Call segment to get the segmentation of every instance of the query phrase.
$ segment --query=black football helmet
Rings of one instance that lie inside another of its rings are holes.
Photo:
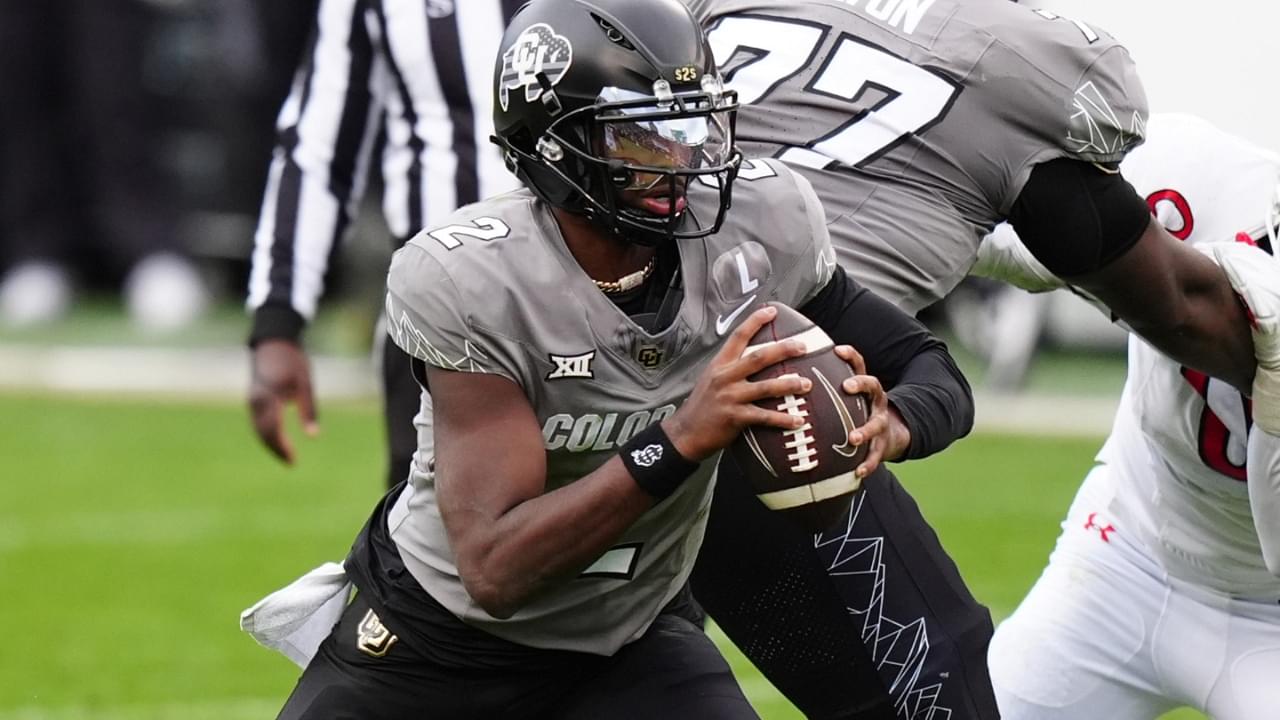
[[[652,245],[664,240],[703,237],[719,230],[730,203],[732,185],[743,157],[732,142],[737,106],[736,93],[724,89],[703,31],[681,0],[532,0],[518,10],[504,34],[495,68],[494,141],[502,148],[508,167],[533,191],[550,204],[587,217],[611,233],[638,244]],[[718,190],[718,207],[690,208],[687,185],[696,178]]]

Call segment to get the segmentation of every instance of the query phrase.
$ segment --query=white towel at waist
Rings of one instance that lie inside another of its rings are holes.
[[[262,645],[281,652],[301,667],[305,668],[323,640],[328,636],[340,618],[347,604],[352,586],[341,563],[327,562],[299,578],[287,586],[270,594],[240,614],[240,627]]]

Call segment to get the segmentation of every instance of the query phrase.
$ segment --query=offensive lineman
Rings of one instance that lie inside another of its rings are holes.
[[[1280,545],[1280,494],[1275,435],[1254,422],[1252,403],[1225,382],[1178,365],[1135,336],[1130,338],[1128,377],[1111,434],[1071,506],[1047,568],[1017,610],[994,634],[989,661],[1001,711],[1006,720],[1063,720],[1088,717],[1133,720],[1155,718],[1180,705],[1191,706],[1219,720],[1272,720],[1280,706]],[[1259,287],[1280,287],[1280,263],[1246,247],[1223,248],[1220,242],[1235,240],[1273,251],[1279,219],[1280,158],[1190,116],[1159,115],[1151,117],[1147,143],[1127,157],[1121,167],[1170,233],[1190,244],[1210,246],[1243,277],[1250,269],[1269,275]],[[1044,275],[1013,245],[991,255],[1005,258],[999,278],[1044,290]]]
[[[504,36],[495,74],[496,138],[526,189],[465,207],[441,226],[418,235],[393,258],[387,304],[393,337],[412,357],[432,403],[408,484],[388,494],[358,538],[345,565],[359,592],[309,664],[280,717],[445,718],[751,718],[754,714],[689,606],[685,586],[706,520],[717,453],[749,423],[795,428],[804,420],[755,407],[754,399],[807,393],[809,380],[794,377],[754,383],[745,378],[765,366],[806,352],[801,342],[780,343],[742,359],[747,341],[773,314],[749,309],[770,298],[801,309],[838,339],[857,343],[868,367],[893,380],[894,406],[851,347],[836,351],[860,372],[843,389],[872,395],[874,417],[850,437],[873,448],[859,475],[908,452],[927,454],[967,431],[973,412],[968,388],[942,344],[909,316],[854,284],[835,264],[820,207],[807,182],[778,162],[745,163],[733,144],[734,95],[723,92],[704,35],[679,0],[534,0],[518,12]]]
[[[687,0],[707,29],[720,71],[740,95],[739,137],[747,154],[781,158],[809,179],[824,206],[839,261],[856,279],[912,313],[942,297],[971,269],[981,239],[999,221],[1009,219],[1041,261],[1069,282],[1098,297],[1153,343],[1189,364],[1247,389],[1254,367],[1249,327],[1220,268],[1165,234],[1114,166],[1143,138],[1146,99],[1126,50],[1092,26],[1000,0],[893,0],[881,1]],[[846,523],[814,539],[779,524],[736,481],[721,482],[693,582],[695,597],[764,674],[810,717],[995,718],[998,713],[985,666],[991,630],[989,614],[971,595],[914,502],[887,472],[867,484]]]

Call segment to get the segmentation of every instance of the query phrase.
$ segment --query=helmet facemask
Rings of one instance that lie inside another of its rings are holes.
[[[665,79],[655,82],[652,95],[608,86],[601,91],[594,103],[557,117],[536,144],[535,154],[516,152],[525,163],[531,161],[550,171],[572,191],[572,201],[561,206],[584,215],[610,233],[635,244],[654,245],[664,241],[704,237],[719,230],[731,200],[731,187],[743,158],[732,142],[737,104],[734,92],[722,90],[718,78],[705,75],[699,91],[674,93]],[[692,207],[687,187],[696,179],[718,190],[713,221],[711,209]],[[694,223],[686,223],[686,213],[692,211]]]

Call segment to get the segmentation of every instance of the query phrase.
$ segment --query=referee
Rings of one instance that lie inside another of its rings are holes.
[[[328,265],[359,204],[378,146],[384,182],[383,211],[396,248],[429,223],[462,205],[513,188],[517,183],[490,142],[493,62],[504,27],[522,0],[320,0],[307,49],[277,121],[277,139],[255,235],[247,306],[252,311],[250,409],[255,430],[270,451],[288,464],[295,460],[295,448],[283,429],[284,406],[295,402],[308,435],[318,431],[309,362],[301,337],[307,324],[315,315]],[[380,332],[377,340],[382,358],[384,409],[389,449],[388,487],[404,478],[417,440],[412,421],[419,407],[419,392],[411,376],[408,357]]]

